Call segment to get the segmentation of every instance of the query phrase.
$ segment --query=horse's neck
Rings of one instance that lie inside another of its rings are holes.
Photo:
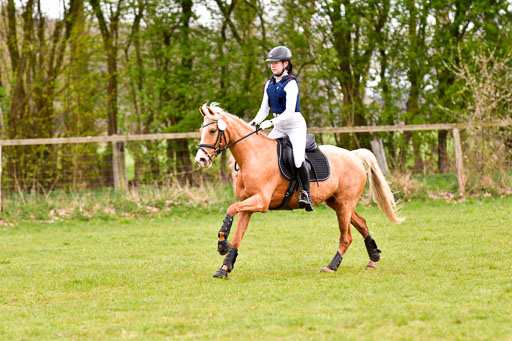
[[[255,133],[230,147],[230,151],[241,169],[250,162],[248,161],[256,161],[260,158],[265,158],[275,141],[266,137],[260,133]],[[238,128],[236,132],[230,135],[230,144],[246,136],[252,132],[252,130],[246,129],[243,128],[241,123],[237,122]]]

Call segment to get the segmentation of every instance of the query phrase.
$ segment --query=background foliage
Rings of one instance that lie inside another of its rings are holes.
[[[293,52],[294,71],[300,82],[302,111],[310,126],[343,126],[375,124],[412,124],[510,119],[510,83],[512,5],[506,0],[449,1],[427,0],[390,1],[216,0],[65,0],[59,18],[49,18],[38,0],[1,0],[0,41],[0,106],[2,138],[25,138],[196,131],[202,118],[197,113],[198,106],[209,101],[220,102],[228,111],[248,120],[258,111],[264,83],[271,75],[264,61],[267,52],[276,45],[287,45]],[[111,145],[56,146],[6,148],[5,182],[24,191],[50,189],[61,184],[75,188],[112,186]],[[190,183],[197,182],[190,159],[196,143],[187,139],[157,143],[135,143],[115,146],[133,160],[132,184],[173,179]],[[449,152],[450,137],[447,131],[381,134],[392,168],[401,172],[444,173],[452,169]],[[506,169],[510,164],[511,129],[487,133],[483,158],[491,157],[493,145],[506,146],[498,168]],[[369,147],[370,134],[335,135],[332,143],[348,148]],[[484,138],[481,131],[470,131],[463,137],[472,143]],[[220,168],[225,173],[225,157]]]

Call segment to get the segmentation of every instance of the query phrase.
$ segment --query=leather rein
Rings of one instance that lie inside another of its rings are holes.
[[[225,135],[225,129],[220,129],[219,126],[217,137],[215,142],[213,145],[209,144],[199,144],[198,149],[204,152],[208,157],[210,161],[213,161],[213,157],[217,157],[221,153],[237,143],[252,135],[256,133],[257,134],[261,129],[256,125],[256,130],[248,134],[233,142],[222,147],[222,143],[226,143],[227,139]],[[222,120],[215,120],[217,121],[212,121],[208,123],[201,126],[202,129],[210,125],[215,123],[219,124],[219,121],[226,123]],[[211,154],[207,152],[204,148],[212,148],[215,154]]]

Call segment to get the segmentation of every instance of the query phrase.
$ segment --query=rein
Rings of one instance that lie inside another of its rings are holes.
[[[218,134],[215,142],[213,145],[209,144],[199,144],[198,149],[203,151],[208,157],[212,162],[212,154],[210,154],[203,148],[211,148],[214,152],[213,156],[216,157],[221,153],[237,143],[262,130],[257,126],[256,130],[227,145],[222,148],[223,139],[224,143],[228,141],[225,135],[225,129],[218,129]],[[212,121],[206,124],[201,126],[202,129],[214,123],[219,123],[218,119],[217,121]],[[218,148],[217,146],[218,143]]]

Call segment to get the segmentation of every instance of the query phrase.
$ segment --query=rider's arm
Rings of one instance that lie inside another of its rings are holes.
[[[263,97],[260,108],[257,114],[253,120],[252,121],[257,123],[259,124],[268,116],[269,112],[269,106],[268,101],[269,101],[267,93],[267,89],[269,82],[268,80],[265,86]]]
[[[298,94],[299,90],[297,82],[292,80],[288,82],[284,88],[286,95],[286,107],[284,112],[275,118],[271,119],[274,125],[277,123],[282,122],[288,119],[292,115],[294,115],[296,107]]]

